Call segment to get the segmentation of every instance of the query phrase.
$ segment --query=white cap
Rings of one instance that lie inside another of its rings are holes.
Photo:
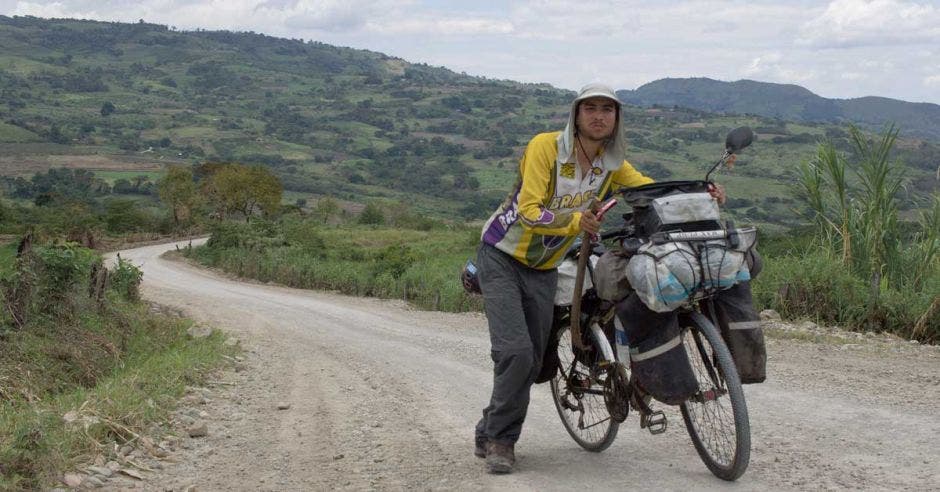
[[[602,97],[612,100],[617,103],[617,109],[619,113],[622,104],[613,90],[609,86],[598,83],[592,83],[583,87],[571,104],[568,122],[565,129],[559,136],[557,141],[558,149],[557,163],[562,164],[570,160],[575,149],[576,113],[579,102],[589,98]],[[622,117],[618,117],[616,125],[611,138],[605,143],[602,158],[603,167],[610,172],[619,169],[625,159],[627,146],[622,123]]]

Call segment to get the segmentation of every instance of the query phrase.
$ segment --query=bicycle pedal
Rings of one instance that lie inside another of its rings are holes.
[[[661,410],[647,414],[643,414],[641,418],[641,428],[645,428],[653,435],[664,433],[667,429],[667,419],[665,415]]]

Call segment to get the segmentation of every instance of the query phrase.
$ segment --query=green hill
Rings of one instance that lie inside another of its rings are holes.
[[[819,96],[800,86],[789,84],[779,84],[742,80],[734,82],[726,82],[703,78],[665,78],[646,84],[632,91],[623,89],[617,93],[624,100],[640,106],[678,106],[719,113],[751,114],[802,122],[851,123],[873,130],[879,130],[891,121],[900,126],[904,135],[940,141],[940,106],[928,103],[915,103],[880,97],[867,97],[851,99],[829,99]]]
[[[398,201],[422,213],[459,218],[484,218],[510,188],[524,144],[535,133],[563,128],[572,92],[548,86],[472,77],[378,53],[250,33],[218,31],[181,32],[159,25],[0,16],[0,175],[22,177],[60,165],[96,170],[103,178],[157,172],[164,164],[233,161],[270,166],[281,178],[291,200],[332,196],[346,202]],[[844,142],[845,132],[835,126],[790,123],[771,117],[715,115],[688,109],[648,109],[628,105],[623,112],[632,144],[630,161],[655,178],[698,178],[721,149],[725,132],[743,123],[758,129],[760,139],[740,160],[734,172],[718,178],[730,186],[733,212],[741,218],[784,225],[795,222],[790,189],[796,164],[810,156],[817,140],[828,136]],[[933,143],[906,141],[902,150],[915,184],[907,206],[918,207],[918,196],[936,191],[936,180],[925,179],[934,171],[940,151]]]

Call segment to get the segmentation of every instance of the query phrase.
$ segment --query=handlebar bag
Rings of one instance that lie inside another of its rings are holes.
[[[721,228],[718,203],[709,193],[678,193],[651,199],[645,202],[636,202],[633,208],[634,222],[639,236],[647,236],[657,232],[674,230],[685,231],[712,230]]]
[[[641,389],[659,401],[671,405],[681,404],[698,391],[698,383],[681,338],[681,333],[676,312],[660,313],[649,310],[637,296],[632,294],[618,304],[617,309],[618,320],[623,327],[629,349],[632,376]]]

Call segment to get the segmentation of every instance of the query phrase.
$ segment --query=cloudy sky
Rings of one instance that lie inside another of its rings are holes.
[[[573,90],[590,81],[602,80],[617,88],[630,89],[659,78],[702,76],[723,80],[747,79],[799,84],[825,97],[846,98],[873,95],[940,104],[940,0],[675,0],[628,1],[566,0],[471,1],[437,0],[0,0],[0,14],[126,21],[144,20],[185,29],[221,29],[251,31],[378,51],[413,62],[422,62],[476,75],[529,82],[544,82]]]

